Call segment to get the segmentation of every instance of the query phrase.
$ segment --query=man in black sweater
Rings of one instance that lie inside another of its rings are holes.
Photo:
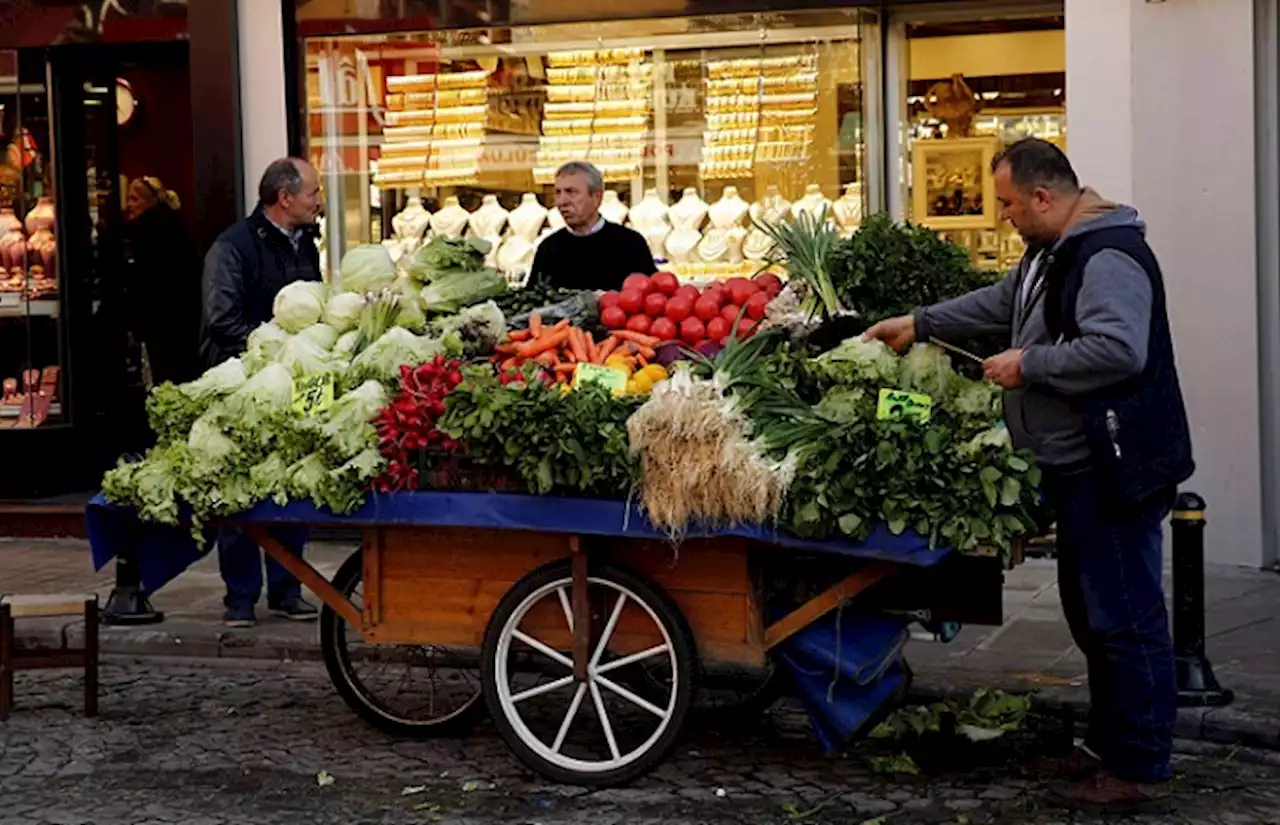
[[[610,290],[620,289],[625,278],[634,273],[650,275],[657,271],[652,253],[643,237],[633,230],[607,221],[599,213],[604,189],[602,176],[597,168],[586,162],[571,162],[560,168],[555,177],[556,205],[567,226],[545,239],[539,246],[533,262],[529,284],[546,283],[563,288]]]

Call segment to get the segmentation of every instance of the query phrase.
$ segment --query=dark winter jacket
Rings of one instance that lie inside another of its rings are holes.
[[[201,263],[196,246],[178,213],[163,203],[148,210],[126,225],[123,238],[126,302],[129,330],[147,348],[154,382],[192,380],[200,374]]]
[[[201,328],[201,355],[206,365],[211,366],[243,353],[249,333],[272,318],[275,296],[284,286],[296,281],[320,281],[321,277],[314,230],[303,230],[296,251],[286,235],[270,221],[260,207],[248,217],[229,228],[215,241],[205,258],[203,278],[203,318]]]

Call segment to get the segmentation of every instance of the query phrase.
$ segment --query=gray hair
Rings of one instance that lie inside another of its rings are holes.
[[[589,192],[603,192],[604,184],[602,175],[598,168],[589,162],[581,161],[572,161],[561,166],[556,172],[555,177],[566,175],[581,174],[586,175]]]
[[[301,161],[293,158],[282,158],[271,163],[264,172],[259,185],[259,200],[262,205],[269,206],[276,204],[279,199],[279,193],[283,190],[295,196],[301,192],[302,186]]]

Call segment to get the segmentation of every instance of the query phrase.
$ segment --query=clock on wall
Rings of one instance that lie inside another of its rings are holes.
[[[132,87],[128,81],[122,78],[117,78],[115,88],[117,119],[118,125],[123,127],[132,122],[137,114],[139,104]]]

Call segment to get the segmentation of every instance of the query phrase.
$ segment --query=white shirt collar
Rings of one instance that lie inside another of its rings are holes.
[[[595,224],[588,231],[580,233],[575,231],[571,228],[566,226],[566,227],[572,235],[579,237],[585,237],[593,235],[597,233],[603,228],[606,223],[605,217],[600,216]]]

